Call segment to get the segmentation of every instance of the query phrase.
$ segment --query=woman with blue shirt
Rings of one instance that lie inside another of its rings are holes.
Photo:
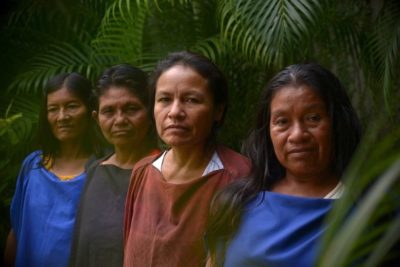
[[[299,267],[314,266],[318,251],[318,244],[326,228],[324,218],[331,209],[334,199],[339,198],[345,189],[341,177],[359,142],[361,133],[359,120],[341,83],[332,73],[317,64],[311,63],[288,66],[271,79],[261,95],[255,125],[244,147],[244,152],[251,160],[253,168],[250,177],[223,190],[214,200],[206,238],[210,252],[208,266],[242,266]]]
[[[8,264],[18,266],[67,266],[70,252],[71,240],[77,205],[85,180],[85,167],[91,155],[97,151],[96,135],[94,131],[91,114],[91,84],[86,78],[76,73],[57,75],[49,80],[44,90],[43,99],[39,119],[38,145],[41,149],[33,152],[24,159],[18,178],[15,193],[11,205],[11,221],[12,229],[7,240],[6,257]]]

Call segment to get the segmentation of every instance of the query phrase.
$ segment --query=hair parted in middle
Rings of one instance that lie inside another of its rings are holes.
[[[285,170],[276,157],[270,134],[271,103],[276,93],[281,89],[289,86],[296,88],[306,85],[319,95],[326,107],[332,125],[331,130],[332,141],[331,170],[340,180],[360,141],[361,135],[361,124],[357,114],[353,107],[344,87],[335,75],[317,63],[292,64],[275,75],[267,84],[262,92],[258,105],[255,123],[248,137],[243,145],[242,152],[251,160],[252,170],[249,176],[227,186],[215,196],[210,209],[210,217],[207,227],[206,239],[210,252],[211,266],[222,266],[226,246],[232,236],[238,228],[245,205],[261,191],[270,190],[275,183],[284,177]]]
[[[212,129],[211,135],[214,139],[217,131],[223,124],[228,106],[228,85],[225,77],[220,69],[209,59],[199,54],[189,51],[177,51],[169,54],[158,63],[150,78],[150,90],[151,108],[154,108],[154,104],[157,84],[158,80],[163,73],[173,67],[179,65],[191,68],[200,75],[207,81],[208,88],[213,98],[215,106],[221,105],[224,109],[223,110],[222,116],[220,121],[216,122]]]
[[[94,91],[94,95],[96,98],[96,109],[98,109],[98,98],[104,94],[108,89],[113,86],[118,87],[123,87],[128,90],[133,94],[138,97],[142,104],[148,107],[149,103],[148,79],[148,75],[142,70],[136,67],[132,66],[128,64],[118,64],[107,69],[103,71],[103,72],[98,79]]]

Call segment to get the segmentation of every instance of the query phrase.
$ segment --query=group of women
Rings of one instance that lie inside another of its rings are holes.
[[[324,220],[333,203],[346,189],[341,177],[360,139],[360,123],[341,83],[331,72],[314,63],[290,65],[271,79],[261,95],[254,127],[244,143],[242,155],[217,142],[217,133],[223,123],[228,105],[228,85],[222,73],[215,64],[203,56],[187,51],[170,53],[157,65],[150,78],[141,69],[125,64],[110,67],[100,76],[92,93],[90,82],[79,74],[62,74],[50,79],[45,89],[39,125],[39,150],[32,153],[23,162],[11,207],[11,230],[8,238],[5,256],[6,262],[12,266],[256,266],[313,266],[318,252],[319,242],[326,228]],[[105,150],[100,146],[93,122],[97,122],[103,136],[113,149]],[[157,135],[163,144],[161,150],[157,145]]]

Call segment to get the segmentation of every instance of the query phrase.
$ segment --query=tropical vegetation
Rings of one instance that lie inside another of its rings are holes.
[[[399,249],[400,225],[400,89],[400,3],[395,0],[373,0],[369,1],[329,0],[62,0],[56,1],[34,0],[18,0],[2,21],[0,52],[1,67],[0,78],[0,152],[3,156],[0,160],[0,201],[1,215],[0,236],[2,249],[9,227],[8,210],[21,160],[31,150],[35,148],[35,136],[41,89],[48,78],[59,72],[77,71],[94,80],[105,67],[124,62],[138,66],[150,72],[160,58],[172,51],[187,49],[201,53],[210,58],[222,68],[230,83],[230,104],[227,121],[220,137],[227,144],[238,149],[251,124],[255,103],[264,84],[276,71],[289,64],[306,61],[316,61],[330,69],[342,79],[363,122],[365,137],[345,176],[349,194],[338,202],[329,219],[330,227],[320,256],[320,266],[347,266],[355,262],[365,266],[379,266],[395,257],[394,248]]]

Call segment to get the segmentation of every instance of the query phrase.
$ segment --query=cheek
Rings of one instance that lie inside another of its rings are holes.
[[[195,123],[194,122],[195,127],[197,125],[201,125],[203,129],[206,131],[211,130],[212,127],[216,121],[215,115],[213,111],[209,110],[203,110],[203,111],[193,115],[192,117]]]
[[[157,131],[160,131],[162,127],[161,128],[163,121],[161,111],[160,111],[156,109],[154,111],[154,116],[155,124]]]
[[[116,119],[112,116],[101,116],[101,114],[98,118],[98,124],[101,130],[106,133],[111,131],[112,128],[114,124],[115,120]]]
[[[47,120],[48,122],[51,126],[55,124],[55,116],[53,115],[48,114],[47,116]]]
[[[87,111],[85,110],[87,109],[83,109],[76,117],[79,122],[79,123],[83,123],[88,124],[91,122],[92,117],[90,116],[89,115]]]
[[[323,152],[323,156],[325,159],[325,160],[330,162],[331,161],[332,153],[332,140],[330,135],[324,135],[321,139],[320,145]]]
[[[273,148],[276,156],[279,161],[282,162],[284,159],[284,141],[283,137],[276,133],[272,131],[271,130],[270,136]]]
[[[317,134],[318,134],[318,139],[322,150],[326,153],[330,153],[332,145],[333,140],[332,139],[331,130],[329,126],[328,125],[326,126],[321,128]]]
[[[98,124],[102,132],[106,134],[106,133],[111,130],[110,129],[111,124],[108,120],[103,118],[99,118]]]
[[[273,131],[270,131],[270,136],[272,144],[275,150],[278,149],[280,141],[279,138],[278,134]]]
[[[134,127],[140,131],[147,133],[150,127],[150,120],[147,115],[148,114],[142,114],[132,122],[133,127]]]

